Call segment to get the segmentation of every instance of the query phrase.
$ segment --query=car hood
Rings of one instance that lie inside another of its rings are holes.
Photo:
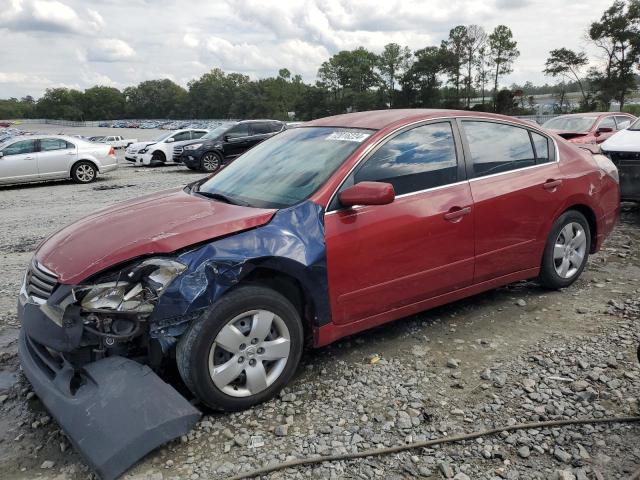
[[[150,141],[147,141],[143,142],[137,142],[130,145],[127,149],[131,149],[138,150],[150,145],[157,143],[158,142]]]
[[[608,151],[627,151],[640,152],[640,131],[636,130],[621,130],[602,143],[602,149]]]
[[[76,284],[101,271],[137,257],[154,254],[166,254],[189,246],[260,226],[269,222],[276,210],[261,209],[228,204],[188,193],[181,188],[149,195],[103,209],[59,230],[42,243],[36,253],[36,260],[57,275],[60,283]]]

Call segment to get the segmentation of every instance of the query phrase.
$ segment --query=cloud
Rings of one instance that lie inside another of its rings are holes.
[[[189,47],[193,47],[191,48],[197,47],[201,44],[200,43],[199,39],[192,34],[190,33],[186,33],[183,38],[183,42]]]
[[[74,9],[63,3],[56,0],[8,0],[6,7],[0,7],[0,27],[19,32],[24,31],[57,32],[69,32],[78,33],[82,32],[84,22],[78,15]]]
[[[98,39],[93,45],[88,48],[86,57],[88,61],[99,62],[116,62],[124,60],[128,60],[135,56],[135,51],[129,44],[122,40],[114,38],[108,38],[106,39]]]

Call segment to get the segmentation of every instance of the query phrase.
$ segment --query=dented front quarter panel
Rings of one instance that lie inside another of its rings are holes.
[[[209,311],[218,299],[228,290],[239,283],[258,267],[290,276],[297,280],[312,303],[315,314],[314,325],[323,325],[330,321],[323,214],[323,208],[312,201],[307,201],[290,208],[279,210],[267,225],[210,242],[188,250],[178,256],[177,260],[187,265],[187,271],[174,281],[161,297],[157,306],[149,318],[150,336],[159,340],[164,349],[175,343],[175,337],[182,335],[192,321]]]

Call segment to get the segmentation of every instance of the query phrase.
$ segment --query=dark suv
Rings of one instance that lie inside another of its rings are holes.
[[[183,145],[180,155],[174,156],[175,161],[184,163],[189,169],[210,172],[215,172],[225,163],[229,162],[257,144],[285,129],[284,122],[273,120],[249,120],[223,124],[208,133],[196,141]]]

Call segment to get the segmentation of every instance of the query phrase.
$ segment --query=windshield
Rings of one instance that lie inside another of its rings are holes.
[[[635,131],[640,131],[640,118],[638,118],[635,122],[628,127],[628,130]]]
[[[172,131],[164,133],[152,141],[155,142],[160,142],[164,140],[170,136],[175,132]]]
[[[548,129],[573,132],[588,132],[592,127],[596,121],[596,117],[590,116],[561,116],[549,120],[543,124],[543,127]]]
[[[346,159],[354,151],[374,132],[370,130],[356,129],[341,129],[330,127],[303,127],[285,131],[259,144],[200,186],[199,191],[208,194],[224,195],[230,202],[265,208],[284,208],[300,202],[313,194]]]
[[[217,126],[217,127],[201,137],[200,140],[209,139],[215,139],[218,137],[230,128],[230,127],[235,124],[225,124]]]

